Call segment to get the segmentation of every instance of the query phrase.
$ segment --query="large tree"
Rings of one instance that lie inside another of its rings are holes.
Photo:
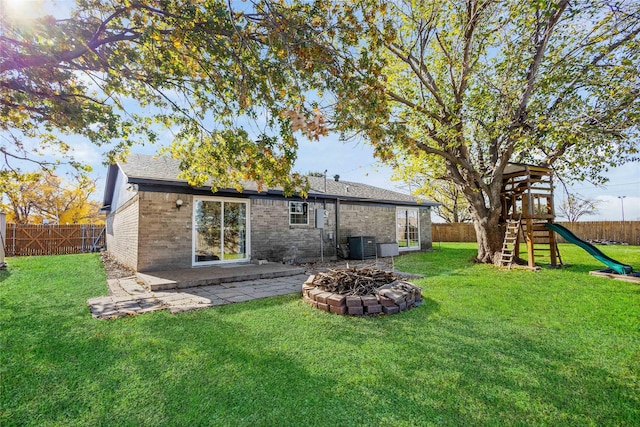
[[[282,65],[287,59],[280,44],[271,42],[261,23],[268,14],[268,2],[243,5],[236,11],[224,0],[189,1],[78,0],[76,6],[61,17],[44,16],[18,21],[3,13],[0,38],[0,153],[5,159],[4,169],[13,169],[17,159],[43,163],[38,154],[54,151],[64,154],[70,150],[65,134],[81,135],[98,145],[106,145],[109,161],[126,152],[132,144],[148,141],[153,142],[168,128],[172,136],[171,153],[181,160],[185,178],[197,186],[212,178],[213,186],[239,186],[244,178],[268,185],[282,184],[290,191],[297,180],[290,177],[297,147],[286,112],[298,104],[301,93],[291,83],[293,69]],[[250,133],[246,128],[248,122],[254,127]],[[35,154],[31,150],[35,140]]]
[[[502,174],[509,162],[529,162],[551,167],[568,178],[600,180],[607,167],[638,159],[638,139],[640,79],[640,3],[636,1],[551,0],[523,1],[500,0],[364,1],[350,2],[303,2],[292,7],[279,9],[283,27],[297,29],[279,34],[289,47],[288,53],[306,81],[328,100],[322,111],[345,138],[359,136],[374,146],[378,157],[398,167],[416,171],[443,170],[441,177],[454,184],[468,202],[478,241],[478,261],[495,262],[502,246],[500,227]]]
[[[7,214],[7,221],[22,224],[47,222],[57,224],[99,224],[104,222],[104,215],[99,212],[101,204],[91,198],[96,189],[96,183],[82,174],[72,177],[68,180],[52,174],[45,170],[23,173],[16,170],[11,171],[0,171],[0,211],[4,210]]]

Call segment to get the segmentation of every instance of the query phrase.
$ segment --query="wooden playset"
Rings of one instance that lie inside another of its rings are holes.
[[[502,220],[506,225],[506,229],[502,252],[501,265],[512,266],[518,257],[522,239],[526,245],[527,251],[527,264],[529,268],[536,268],[536,259],[545,258],[552,267],[562,265],[562,260],[557,246],[555,232],[546,226],[553,223],[555,218],[553,196],[553,172],[550,168],[521,164],[510,164],[506,167],[503,177],[502,196]]]
[[[572,231],[559,224],[554,223],[553,171],[549,168],[522,164],[509,164],[504,172],[502,190],[502,220],[506,226],[505,234],[500,262],[501,265],[511,267],[519,257],[521,239],[527,246],[527,267],[533,269],[539,268],[536,264],[537,260],[546,260],[551,267],[563,266],[556,238],[556,233],[561,236],[568,242],[579,246],[596,259],[606,265],[608,269],[591,272],[591,274],[637,282],[640,282],[640,274],[635,272],[630,265],[610,258],[594,245],[577,237]]]

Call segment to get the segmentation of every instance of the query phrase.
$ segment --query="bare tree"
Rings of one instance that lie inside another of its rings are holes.
[[[595,215],[598,211],[597,206],[599,201],[587,198],[583,199],[577,197],[573,195],[568,195],[566,199],[562,203],[558,209],[558,217],[567,218],[569,222],[573,223],[578,221],[579,218],[586,215]]]

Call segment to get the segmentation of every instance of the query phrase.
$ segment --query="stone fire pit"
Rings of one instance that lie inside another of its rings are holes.
[[[304,301],[318,309],[339,314],[362,315],[395,314],[419,305],[422,301],[421,288],[407,281],[401,280],[393,273],[371,268],[358,269],[354,268],[343,268],[309,276],[302,286],[302,296]]]

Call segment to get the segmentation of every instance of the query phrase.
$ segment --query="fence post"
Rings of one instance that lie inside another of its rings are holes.
[[[0,211],[0,269],[5,266],[5,256],[6,234],[6,214]]]

